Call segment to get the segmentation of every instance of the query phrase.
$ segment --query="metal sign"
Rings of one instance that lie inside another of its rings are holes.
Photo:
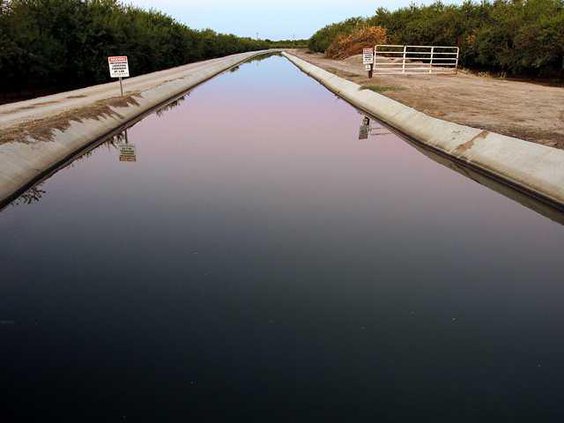
[[[363,119],[359,129],[359,135],[358,139],[361,140],[367,140],[369,135],[370,127],[370,120],[366,115]]]
[[[369,125],[361,125],[359,129],[359,134],[358,139],[361,140],[367,140],[369,135],[369,129],[370,129]]]
[[[366,65],[365,66],[365,70],[367,71],[371,71],[372,69],[372,65],[368,64]]]
[[[364,48],[363,51],[363,64],[366,65],[370,65],[374,63],[374,50],[371,48]]]
[[[368,116],[363,116],[361,124],[359,128],[359,133],[358,140],[368,140],[370,136],[384,136],[392,134],[388,129],[383,126],[378,124],[378,122],[372,122]]]
[[[120,144],[119,147],[120,154],[119,159],[120,162],[136,162],[136,150],[134,145],[130,144]]]
[[[129,77],[128,56],[111,56],[113,57],[108,57],[108,61],[110,73],[110,78],[120,78]]]
[[[124,93],[123,88],[122,78],[129,77],[128,56],[109,56],[108,61],[110,73],[110,78],[119,78],[121,96],[123,97]]]

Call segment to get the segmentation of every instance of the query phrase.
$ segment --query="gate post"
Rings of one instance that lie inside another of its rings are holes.
[[[407,49],[407,45],[404,45],[403,53],[402,70],[402,74],[406,73],[405,72],[406,57]]]

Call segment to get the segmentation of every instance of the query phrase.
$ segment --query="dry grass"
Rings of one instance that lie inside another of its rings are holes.
[[[135,98],[140,94],[136,93],[123,97],[115,97],[99,101],[90,105],[70,110],[51,116],[17,124],[3,130],[0,136],[0,144],[12,142],[52,141],[55,130],[64,131],[68,129],[73,121],[80,122],[89,119],[98,120],[102,118],[113,117],[121,118],[124,117],[114,110],[114,108],[133,106],[138,106],[139,104]]]
[[[380,93],[388,91],[399,91],[404,89],[405,88],[399,86],[385,85],[365,84],[361,86],[361,89],[367,89],[375,92]]]
[[[378,26],[371,27],[364,27],[357,30],[350,34],[337,37],[329,47],[326,53],[327,57],[334,59],[344,59],[351,56],[362,53],[364,47],[372,47],[378,44],[386,44],[387,40],[387,36],[386,29]]]
[[[337,75],[341,77],[348,78],[354,78],[358,76],[357,74],[352,73],[338,69],[330,67],[327,67],[326,70]]]

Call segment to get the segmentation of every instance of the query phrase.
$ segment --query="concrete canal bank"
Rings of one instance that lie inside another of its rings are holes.
[[[277,52],[277,50],[245,53],[206,61],[132,78],[125,81],[125,96],[119,96],[119,83],[110,83],[32,100],[0,106],[0,203],[6,203],[31,183],[38,180],[98,140],[117,131],[193,87],[228,69],[257,56]],[[401,132],[422,145],[462,165],[466,165],[515,189],[560,210],[564,209],[564,151],[487,131],[434,118],[382,95],[375,93],[288,53],[282,54],[304,72],[350,103]]]
[[[131,78],[124,81],[125,89],[124,97],[120,97],[119,84],[115,82],[16,103],[0,106],[0,204],[5,202],[47,172],[97,140],[110,134],[144,115],[164,103],[203,82],[241,63],[271,51],[260,51],[232,55]]]
[[[460,162],[501,180],[513,187],[548,203],[560,209],[564,208],[564,151],[491,132],[434,118],[380,94],[364,89],[359,85],[320,68],[284,51],[283,55],[304,72],[318,81],[332,91],[358,108],[370,114],[416,141]]]

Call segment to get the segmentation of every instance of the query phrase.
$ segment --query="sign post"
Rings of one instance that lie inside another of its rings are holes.
[[[112,56],[108,57],[108,61],[110,73],[110,78],[119,78],[121,96],[124,96],[122,78],[129,77],[129,73],[128,58],[127,56]]]
[[[373,77],[374,52],[373,48],[364,48],[363,51],[363,63],[365,67],[365,69],[368,73],[368,77],[371,78]]]

